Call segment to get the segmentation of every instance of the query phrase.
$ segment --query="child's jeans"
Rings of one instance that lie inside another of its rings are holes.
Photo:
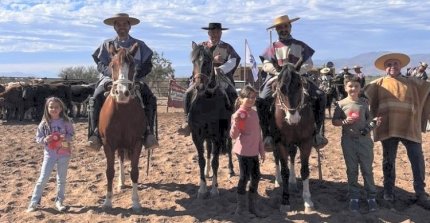
[[[65,156],[49,154],[45,150],[44,157],[43,164],[42,164],[40,176],[36,183],[30,203],[31,204],[40,204],[41,199],[44,187],[48,181],[53,170],[55,165],[57,164],[57,194],[56,201],[63,202],[64,199],[66,179],[67,177],[67,172],[70,156]]]

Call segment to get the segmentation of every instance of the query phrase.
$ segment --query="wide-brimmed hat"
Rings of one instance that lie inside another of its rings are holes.
[[[362,67],[363,66],[356,65],[352,68],[355,69],[361,69]]]
[[[343,70],[350,70],[350,68],[346,66],[341,69]]]
[[[209,23],[208,27],[202,27],[202,29],[207,30],[212,30],[217,29],[224,30],[228,30],[228,28],[223,28],[221,23]]]
[[[330,68],[326,67],[324,69],[323,67],[320,71],[321,74],[327,74],[332,70]]]
[[[293,19],[291,19],[287,16],[289,15],[285,15],[278,17],[274,19],[272,26],[271,26],[266,29],[270,29],[282,24],[292,23],[293,22],[301,18],[298,17]]]
[[[420,66],[422,66],[426,68],[428,67],[428,64],[424,62],[419,62]]]
[[[375,67],[381,70],[385,70],[385,66],[384,65],[387,60],[391,59],[395,59],[400,61],[400,67],[402,68],[406,66],[410,61],[410,57],[405,54],[401,53],[390,53],[383,55],[376,59],[375,62]]]
[[[129,22],[131,26],[138,24],[140,21],[139,19],[132,17],[131,17],[126,13],[118,13],[112,17],[105,19],[104,22],[107,25],[113,26],[116,20],[117,21],[122,20],[127,21]]]

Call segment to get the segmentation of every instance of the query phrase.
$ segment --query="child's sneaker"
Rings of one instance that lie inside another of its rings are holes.
[[[61,212],[62,212],[66,210],[66,208],[62,203],[61,201],[56,201],[55,205],[57,210]]]
[[[38,206],[36,203],[31,203],[26,211],[29,212],[33,212],[37,210]]]
[[[349,203],[349,208],[351,212],[359,212],[359,200],[357,199],[351,199]]]
[[[375,199],[368,199],[367,202],[368,200],[368,204],[369,212],[373,212],[377,211],[378,207],[378,206]]]

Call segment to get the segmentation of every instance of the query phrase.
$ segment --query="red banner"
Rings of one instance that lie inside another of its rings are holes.
[[[170,80],[169,87],[169,95],[167,105],[167,107],[182,108],[183,108],[183,98],[186,91],[187,90],[183,87],[177,84],[175,80]]]

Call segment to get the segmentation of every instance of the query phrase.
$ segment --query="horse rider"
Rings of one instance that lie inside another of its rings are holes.
[[[263,63],[263,71],[268,74],[259,96],[258,104],[257,108],[259,112],[260,121],[264,138],[265,149],[270,152],[273,148],[273,139],[271,135],[273,135],[273,115],[269,115],[273,100],[272,83],[276,80],[281,68],[288,63],[296,65],[301,63],[298,73],[303,74],[310,70],[313,66],[312,58],[311,58],[315,51],[305,43],[293,38],[291,34],[292,23],[300,18],[291,19],[286,15],[275,18],[273,25],[266,29],[276,28],[278,36],[278,40],[273,43],[260,57]],[[321,148],[325,146],[328,142],[326,138],[321,133],[322,127],[324,123],[325,116],[324,112],[326,101],[325,95],[316,85],[311,82],[309,82],[310,89],[309,90],[312,100],[313,108],[316,124],[316,128],[314,140],[314,147]]]
[[[353,68],[356,76],[359,78],[360,82],[361,89],[363,89],[365,85],[365,76],[363,72],[361,70],[362,67],[358,65],[355,65]]]
[[[427,80],[428,78],[428,74],[427,76],[426,70],[428,66],[428,64],[424,62],[419,62],[419,66],[411,69],[412,68],[408,68],[407,71],[407,76],[409,76],[417,78],[424,80]]]
[[[203,42],[199,45],[203,45],[205,49],[210,51],[213,56],[213,72],[220,77],[224,81],[222,89],[229,103],[229,107],[232,107],[237,94],[234,86],[235,84],[233,76],[234,73],[241,60],[240,56],[239,56],[231,45],[221,40],[222,32],[224,30],[228,30],[228,28],[223,28],[221,23],[209,23],[208,27],[202,27],[203,30],[208,30],[208,34],[209,40]],[[178,131],[180,135],[181,134],[186,136],[190,135],[190,129],[188,123],[188,115],[193,102],[192,101],[192,97],[195,87],[193,81],[193,77],[190,78],[192,82],[184,95],[184,122],[181,127]]]
[[[97,65],[97,69],[100,73],[100,77],[93,95],[90,99],[89,104],[89,112],[88,147],[95,149],[99,149],[101,146],[101,142],[98,130],[99,114],[105,99],[104,92],[105,92],[104,85],[107,83],[112,81],[111,74],[111,70],[109,66],[111,59],[109,52],[109,45],[113,43],[116,48],[130,48],[136,43],[138,43],[139,47],[134,57],[136,76],[136,81],[139,82],[145,113],[147,117],[149,125],[144,138],[144,144],[145,148],[153,148],[158,146],[158,142],[154,136],[154,118],[156,110],[156,98],[147,85],[143,82],[143,78],[151,72],[152,68],[152,61],[153,51],[142,41],[132,37],[129,34],[131,26],[136,25],[140,22],[139,19],[132,17],[125,13],[118,13],[112,17],[105,19],[104,22],[106,25],[113,26],[118,36],[105,40],[95,51],[92,56]]]
[[[327,67],[323,68],[320,71],[321,76],[320,77],[320,81],[319,88],[327,94],[331,93],[332,85],[332,79],[333,79],[331,75],[330,74],[331,69]]]

